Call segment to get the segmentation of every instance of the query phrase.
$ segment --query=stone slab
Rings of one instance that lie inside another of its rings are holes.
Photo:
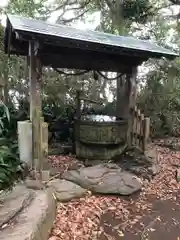
[[[57,200],[63,202],[71,200],[75,198],[78,198],[84,196],[86,194],[87,190],[72,182],[65,180],[58,179],[54,179],[48,183],[48,186],[54,189]]]
[[[0,198],[1,199],[0,202],[1,202],[0,207],[0,229],[5,224],[14,218],[22,209],[30,204],[34,197],[34,192],[29,190],[22,186],[18,186],[11,192],[6,192],[6,194]]]
[[[48,189],[43,191],[42,190],[36,191],[34,191],[34,198],[29,206],[23,209],[10,225],[3,229],[1,229],[0,234],[0,239],[3,240],[10,240],[8,239],[15,240],[47,240],[49,236],[51,230],[56,216],[56,202],[54,197],[54,193],[52,189]]]
[[[100,164],[95,166],[84,168],[82,168],[78,170],[74,170],[65,172],[62,177],[67,180],[71,181],[79,185],[84,188],[88,189],[95,193],[111,194],[126,195],[130,195],[137,191],[141,190],[142,186],[141,182],[139,180],[136,176],[132,174],[122,170],[119,166],[115,164],[110,163],[108,164]]]

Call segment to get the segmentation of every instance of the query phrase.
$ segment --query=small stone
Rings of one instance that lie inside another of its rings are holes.
[[[146,187],[150,184],[149,183],[148,179],[145,179],[143,182],[143,186]]]
[[[49,240],[59,240],[59,238],[55,236],[53,236],[48,239]]]
[[[152,175],[153,176],[157,175],[159,171],[160,170],[158,165],[157,164],[153,164],[150,168],[149,166],[148,169]]]
[[[53,188],[54,191],[55,189],[55,195],[58,201],[59,201],[63,202],[68,201],[72,199],[77,198],[84,196],[87,192],[87,190],[72,182],[65,180],[57,179],[55,179],[51,181],[46,185],[49,187]]]
[[[43,170],[41,173],[42,177],[42,181],[48,181],[50,177],[50,171],[46,170]]]
[[[44,186],[40,180],[36,180],[26,179],[25,182],[26,187],[34,190],[41,190],[45,187]]]

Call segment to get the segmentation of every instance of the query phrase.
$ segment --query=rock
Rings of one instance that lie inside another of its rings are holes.
[[[180,151],[180,143],[176,143],[172,145],[172,149],[174,149],[176,151]]]
[[[101,164],[102,162],[102,160],[91,160],[87,159],[84,161],[84,165],[87,167],[88,167]],[[103,160],[103,163],[107,163],[111,161],[108,160]]]
[[[133,148],[131,149],[126,151],[121,157],[118,161],[118,165],[124,170],[136,175],[142,178],[149,179],[150,179],[159,172],[159,167],[157,163],[157,152],[155,148],[148,149],[148,151],[143,152],[137,148]]]
[[[143,186],[146,187],[149,185],[149,182],[146,178],[143,183]]]
[[[101,164],[94,166],[80,169],[75,171],[76,170],[69,171],[64,173],[63,176],[64,179],[71,181],[79,185],[84,188],[91,190],[93,192],[97,193],[110,194],[129,195],[140,190],[141,190],[142,186],[141,182],[138,180],[136,176],[130,173],[123,171],[122,170],[118,165],[109,163],[111,164]]]
[[[58,201],[68,201],[72,199],[81,197],[85,195],[87,191],[88,190],[84,189],[78,185],[72,182],[66,180],[56,179],[51,181],[50,181],[47,185],[55,190],[55,194]]]
[[[43,183],[39,180],[36,180],[26,179],[25,182],[26,187],[30,189],[36,190],[40,190],[44,188],[44,187]]]
[[[41,172],[42,178],[42,182],[46,182],[49,181],[50,175],[50,171],[48,170],[42,170]]]
[[[149,170],[150,175],[154,176],[158,174],[160,170],[160,169],[158,165],[159,164],[154,164],[150,167],[148,167],[148,172]]]
[[[49,240],[59,240],[59,238],[55,236],[53,236],[48,239]]]
[[[0,232],[0,239],[3,240],[43,240],[48,239],[49,236],[55,219],[56,217],[56,202],[54,198],[52,189],[45,189],[47,190],[39,191],[33,191],[34,193],[34,198],[32,202],[18,214],[18,216],[13,223],[14,224],[10,224],[5,228],[3,228]],[[19,204],[17,200],[17,205]]]
[[[26,188],[22,185],[18,185],[11,191],[13,192],[6,192],[6,195],[1,195],[0,199],[1,203],[0,210],[0,228],[5,224],[6,224],[11,220],[23,210],[23,208],[27,207],[33,199],[34,197],[34,192]]]
[[[149,158],[153,161],[157,159],[157,152],[156,148],[150,148],[152,149],[147,149],[149,150],[145,152],[145,156],[146,156],[148,160]]]

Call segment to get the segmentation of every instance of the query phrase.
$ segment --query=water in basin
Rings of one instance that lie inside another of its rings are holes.
[[[98,122],[116,122],[116,118],[115,116],[101,115],[84,115],[80,118],[83,120],[93,121]]]

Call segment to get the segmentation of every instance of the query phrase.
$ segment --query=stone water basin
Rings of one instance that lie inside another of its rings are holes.
[[[81,117],[81,119],[76,121],[75,130],[76,128],[76,154],[84,158],[95,159],[110,159],[125,145],[127,130],[127,125],[128,127],[127,121],[121,120],[117,122],[115,116],[97,115],[87,115]]]
[[[103,115],[90,115],[88,116],[83,116],[81,120],[79,122],[79,140],[82,142],[92,144],[111,145],[118,144],[125,140],[126,133],[127,127],[127,122],[123,120],[117,122],[115,117],[114,117]]]

